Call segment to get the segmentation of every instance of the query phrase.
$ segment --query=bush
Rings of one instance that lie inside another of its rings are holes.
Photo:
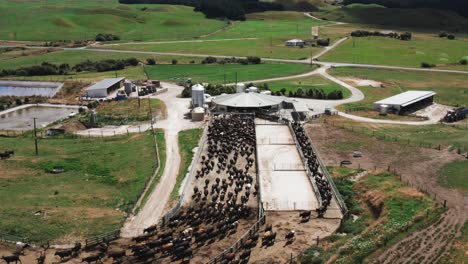
[[[321,39],[317,40],[317,45],[322,46],[329,46],[330,42],[330,41],[329,37],[328,39]]]
[[[421,65],[422,68],[431,68],[436,67],[434,66],[436,65],[432,64],[426,62],[422,62]]]
[[[125,60],[126,64],[126,65],[133,66],[137,66],[139,63],[139,61],[135,58],[129,58]]]
[[[212,64],[217,63],[217,58],[210,56],[208,57],[206,57],[202,62],[202,64]]]
[[[100,33],[96,35],[95,40],[98,41],[109,41],[120,40],[120,37],[112,34],[104,33]]]
[[[444,38],[448,36],[447,32],[443,31],[439,32],[438,36],[441,38]]]
[[[408,32],[406,32],[400,35],[400,39],[403,40],[408,41],[412,39],[412,33]]]
[[[147,58],[149,59],[146,59],[147,64],[150,65],[155,65],[156,64],[156,60],[152,58]]]
[[[15,101],[16,105],[18,106],[22,105],[22,102],[20,98],[17,98]]]
[[[261,62],[261,58],[257,57],[249,56],[248,58],[247,56],[247,61],[251,64],[260,64]]]
[[[456,38],[455,35],[451,34],[446,36],[448,37],[447,38],[450,40],[454,40]]]
[[[83,114],[85,112],[85,108],[81,107],[79,107],[79,111],[78,109],[79,114]]]
[[[458,62],[462,65],[467,65],[468,64],[468,60],[467,59],[463,59]]]
[[[174,65],[178,64],[178,63],[177,59],[172,59],[171,63]]]

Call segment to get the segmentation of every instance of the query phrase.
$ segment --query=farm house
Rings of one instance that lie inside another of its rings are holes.
[[[433,103],[434,96],[436,93],[432,91],[406,91],[408,92],[401,93],[394,96],[383,99],[374,103],[374,109],[384,114],[386,113],[386,110],[400,114],[418,109],[424,107]]]
[[[124,83],[125,77],[120,77],[118,78],[111,78],[102,80],[87,88],[86,91],[86,97],[97,98],[102,98],[106,97],[112,92],[122,87]]]

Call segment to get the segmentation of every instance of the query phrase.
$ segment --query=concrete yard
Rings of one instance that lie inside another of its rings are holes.
[[[256,130],[259,170],[260,185],[262,196],[262,201],[266,210],[273,211],[308,210],[315,210],[318,206],[318,202],[311,183],[308,178],[299,154],[289,129],[286,125],[276,125],[266,124],[260,121],[256,126]]]

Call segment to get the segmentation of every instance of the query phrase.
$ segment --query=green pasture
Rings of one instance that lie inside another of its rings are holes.
[[[270,90],[275,92],[277,91],[281,91],[282,89],[286,89],[286,95],[290,91],[296,91],[299,89],[306,91],[310,89],[323,90],[327,94],[333,91],[337,90],[342,91],[344,98],[348,98],[351,94],[349,90],[341,86],[322,77],[317,75],[313,75],[313,76],[297,79],[288,80],[282,81],[271,82],[267,83]]]
[[[152,176],[154,161],[153,139],[149,134],[135,134],[128,136],[104,138],[58,139],[39,139],[39,156],[34,156],[34,140],[29,137],[6,138],[0,136],[0,149],[15,149],[15,156],[0,163],[0,201],[0,229],[5,233],[28,237],[34,241],[75,239],[90,236],[119,228],[120,222],[125,215],[124,213],[134,201],[147,180]],[[63,166],[66,172],[58,174],[48,173],[54,166]],[[164,142],[163,133],[158,133],[158,142]]]
[[[409,90],[427,90],[436,92],[435,100],[437,103],[454,106],[458,105],[463,106],[467,104],[468,100],[468,88],[466,85],[468,81],[468,74],[436,73],[419,72],[377,69],[349,68],[335,68],[329,71],[331,74],[338,77],[353,77],[361,79],[368,79],[382,82],[384,87],[357,87],[365,94],[365,100],[340,106],[344,109],[350,109],[360,107],[372,108],[374,102],[399,93]]]
[[[5,0],[0,2],[0,39],[17,40],[40,40],[44,41],[57,40],[70,40],[93,39],[97,33],[109,33],[117,35],[123,40],[149,40],[172,39],[184,39],[195,38],[217,30],[226,24],[222,20],[208,19],[200,12],[193,12],[193,8],[185,6],[161,5],[127,5],[119,4],[117,0],[102,0],[98,1],[88,0],[72,0],[66,1],[58,0],[36,1],[25,1]]]
[[[272,38],[268,38],[237,40],[215,41],[196,42],[162,43],[140,44],[130,44],[99,46],[101,48],[116,50],[138,51],[157,52],[170,52],[175,53],[198,54],[214,55],[233,56],[243,57],[252,56],[267,58],[293,59],[298,60],[308,58],[322,50],[322,48],[316,47],[306,47],[302,48],[296,47],[286,47],[285,42],[289,38],[283,38],[276,37]]]
[[[438,183],[445,187],[454,188],[466,191],[468,191],[468,178],[467,174],[468,170],[468,161],[455,161],[445,165],[439,170],[439,174]]]
[[[147,58],[154,58],[158,64],[161,63],[170,63],[172,59],[176,59],[181,63],[188,63],[193,60],[199,62],[200,58],[181,57],[173,56],[142,54],[123,53],[115,52],[100,52],[89,50],[56,50],[52,49],[48,52],[44,50],[39,50],[28,49],[24,50],[18,50],[6,52],[0,52],[0,69],[13,69],[41,64],[42,62],[46,62],[54,64],[58,64],[67,63],[72,67],[77,64],[86,60],[97,61],[108,59],[116,59],[114,60],[122,59],[135,58],[145,63]]]
[[[310,65],[294,64],[272,64],[244,65],[239,64],[211,65],[189,65],[166,65],[146,66],[145,68],[150,79],[156,79],[170,81],[185,80],[190,77],[194,83],[197,82],[219,84],[223,84],[226,76],[226,83],[235,83],[237,74],[237,82],[245,82],[269,78],[294,75],[313,70]]]
[[[318,21],[307,17],[301,12],[269,11],[270,12],[255,13],[247,15],[247,20],[236,22],[217,33],[208,37],[211,38],[237,38],[254,37],[263,38],[278,37],[282,38],[287,37],[292,38],[296,37],[307,38],[311,38],[311,27],[327,24],[327,22]]]
[[[434,64],[441,68],[448,67],[461,70],[468,70],[468,66],[452,65],[459,62],[463,57],[468,55],[468,41],[465,39],[450,40],[433,36],[418,34],[414,34],[412,41],[404,41],[396,39],[384,37],[377,37],[351,38],[320,58],[322,61],[345,62],[354,63],[399,66],[414,67],[419,68],[423,62]]]

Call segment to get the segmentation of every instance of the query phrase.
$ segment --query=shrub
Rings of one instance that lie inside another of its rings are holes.
[[[177,59],[172,59],[171,63],[174,65],[178,64],[178,63]]]
[[[455,35],[451,34],[446,36],[448,37],[447,38],[450,40],[454,40],[456,38]]]
[[[120,37],[116,35],[105,33],[100,33],[96,35],[95,40],[98,41],[109,41],[120,40]]]
[[[438,36],[441,38],[444,38],[448,36],[447,32],[443,31],[439,32]]]
[[[156,64],[156,60],[152,58],[147,58],[149,59],[146,59],[147,64],[150,65],[155,65]]]
[[[247,56],[247,61],[251,64],[260,64],[261,62],[261,58],[257,57],[249,56],[248,58]]]
[[[317,45],[322,46],[329,46],[330,42],[330,41],[329,37],[328,39],[321,39],[317,40]]]
[[[466,59],[462,59],[458,62],[462,65],[467,65],[468,64],[468,60]]]
[[[202,62],[202,64],[212,64],[217,63],[217,58],[210,56],[208,57],[206,57]]]
[[[431,68],[436,67],[434,66],[436,65],[432,64],[426,62],[422,62],[421,65],[422,68]]]
[[[16,105],[18,106],[22,105],[22,102],[20,98],[17,98],[15,101]]]
[[[139,62],[136,58],[129,58],[125,60],[126,64],[132,66],[136,66],[140,63]]]

